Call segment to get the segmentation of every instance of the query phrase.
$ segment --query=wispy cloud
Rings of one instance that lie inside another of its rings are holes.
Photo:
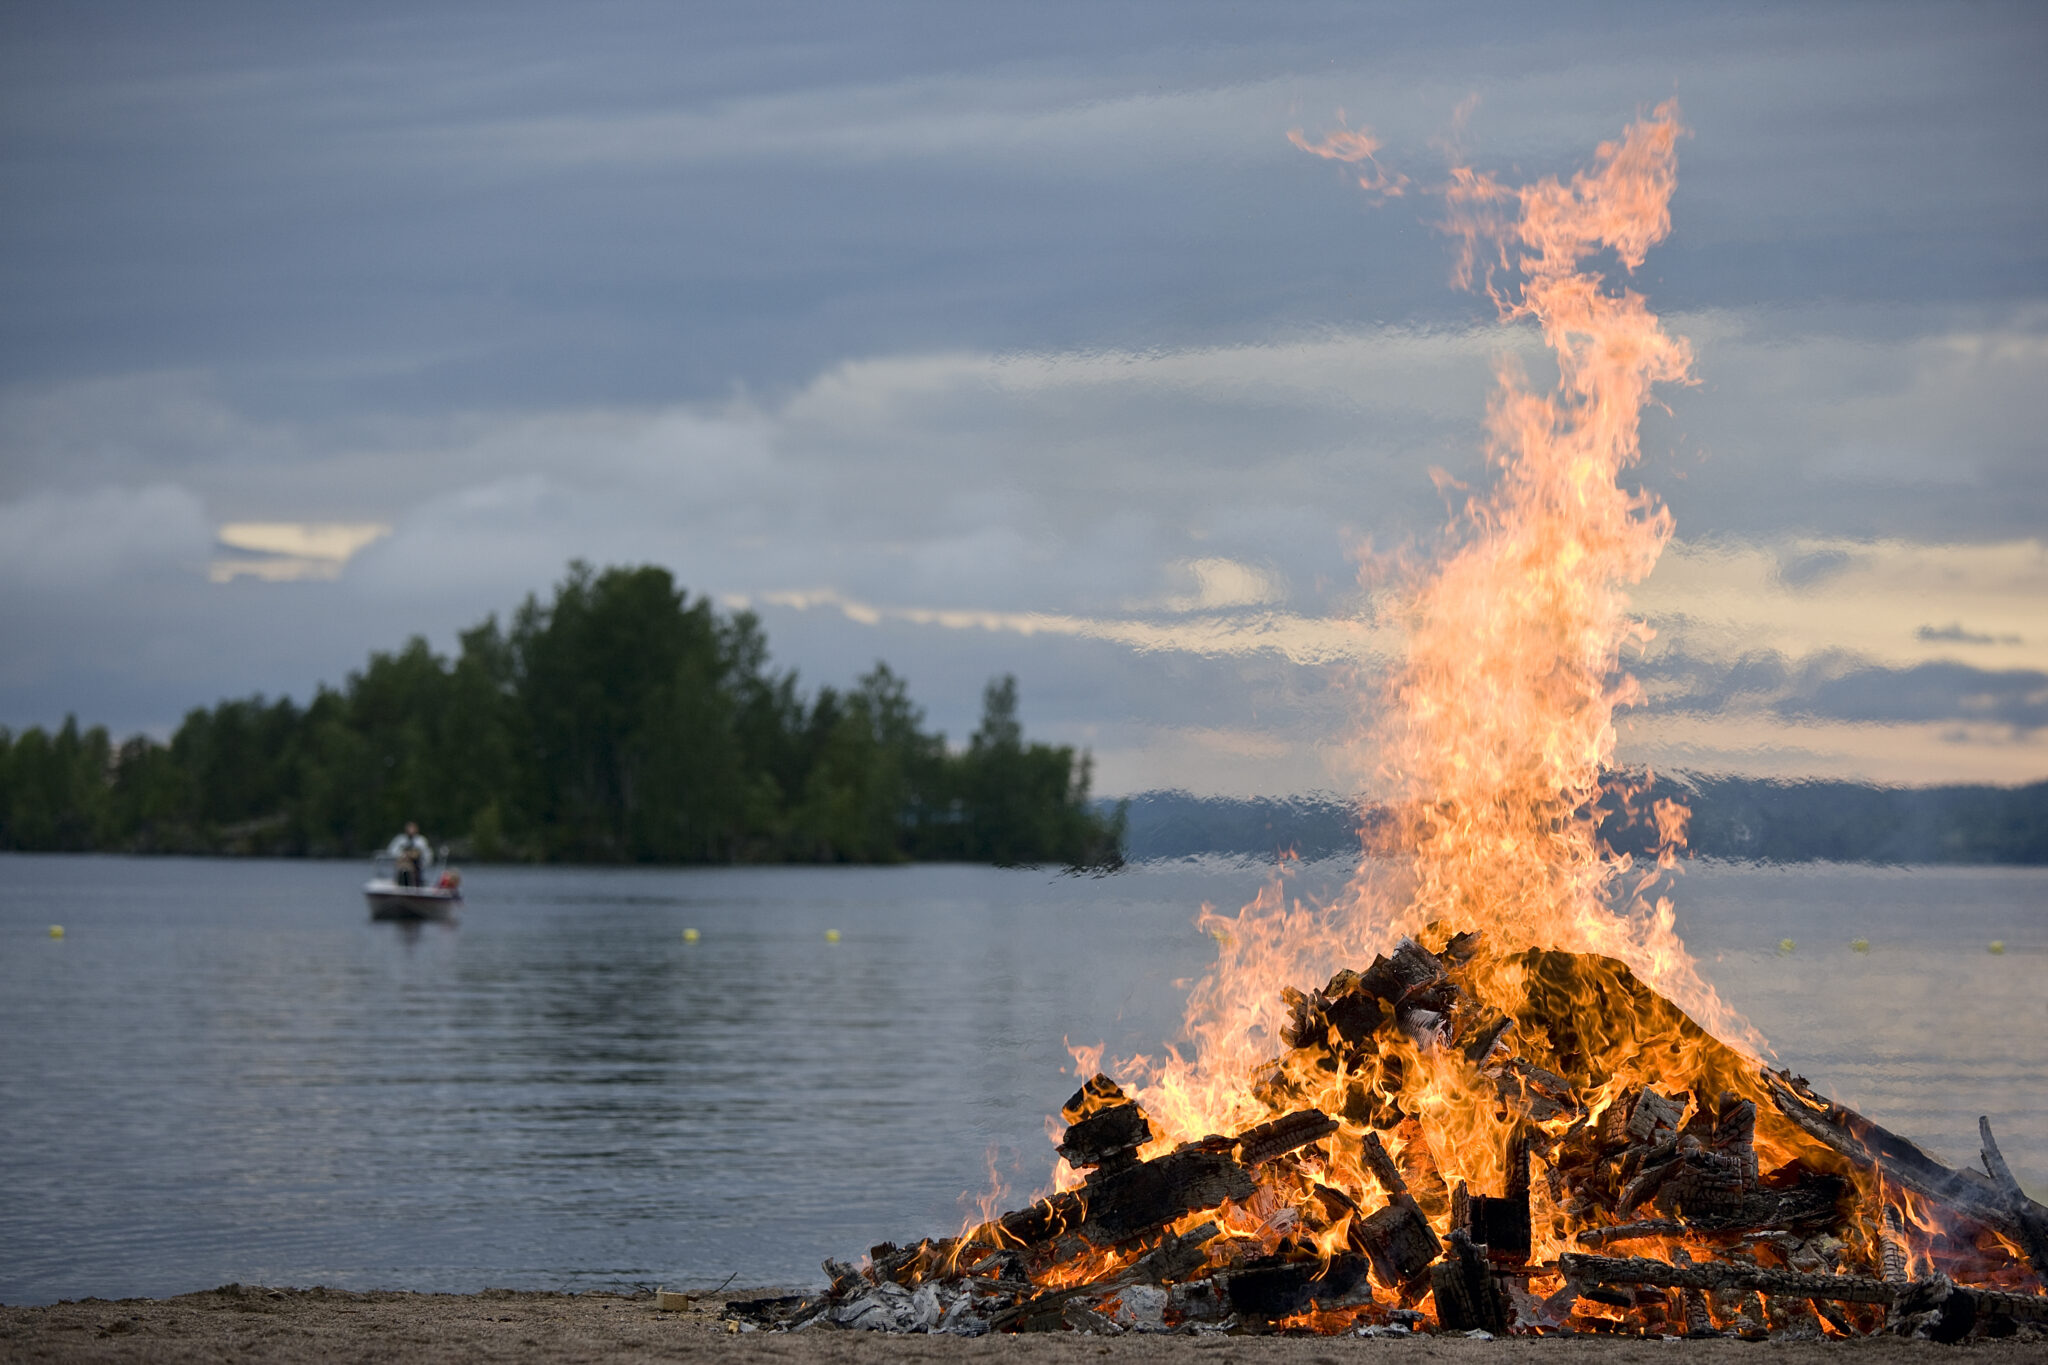
[[[1924,642],[1940,644],[1954,643],[1972,645],[2006,645],[2015,646],[2023,643],[2023,637],[2016,633],[1992,634],[1968,630],[1963,627],[1960,622],[1952,622],[1945,626],[1921,625],[1916,632],[1917,638]]]
[[[863,626],[897,622],[952,631],[980,631],[1024,636],[1058,636],[1105,641],[1128,647],[1138,653],[1171,652],[1210,657],[1275,654],[1295,664],[1316,665],[1383,660],[1394,639],[1384,631],[1349,620],[1309,617],[1278,611],[1219,611],[1192,606],[1187,617],[1105,617],[1059,613],[879,605],[855,599],[831,589],[782,590],[728,596],[729,605],[742,608],[758,602],[801,611],[831,610]]]

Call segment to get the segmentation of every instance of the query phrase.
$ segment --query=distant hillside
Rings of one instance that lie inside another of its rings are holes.
[[[1838,781],[1783,781],[1721,776],[1681,775],[1658,778],[1652,796],[1677,798],[1692,809],[1690,849],[1697,856],[1789,862],[1818,860],[1905,863],[2048,864],[2048,781],[2023,787],[1961,786],[1902,788]],[[1359,847],[1359,816],[1349,804],[1327,792],[1288,798],[1201,798],[1184,791],[1152,791],[1127,799],[1125,856],[1137,860],[1212,854],[1270,859],[1290,851],[1304,859],[1354,854]],[[1650,830],[1611,816],[1602,829],[1613,846],[1641,853],[1650,849]]]
[[[1841,781],[1781,781],[1699,776],[1658,781],[1659,793],[1673,795],[1693,808],[1690,845],[1700,855],[1775,861],[1819,860],[1900,863],[2048,864],[2048,781],[2015,788],[1989,786],[1887,787]]]

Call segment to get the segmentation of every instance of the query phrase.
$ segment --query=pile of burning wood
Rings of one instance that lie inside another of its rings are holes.
[[[1904,1139],[1721,1044],[1611,958],[1544,950],[1494,955],[1469,932],[1432,951],[1409,939],[1363,972],[1342,971],[1319,992],[1288,992],[1287,1051],[1248,1083],[1270,1117],[1236,1133],[1169,1144],[1140,1104],[1099,1074],[1067,1101],[1060,1154],[1081,1182],[948,1238],[875,1247],[864,1267],[827,1260],[824,1293],[735,1303],[727,1312],[744,1327],[833,1327],[962,1333],[1045,1331],[1612,1333],[1629,1335],[1856,1336],[1888,1331],[1943,1341],[2020,1332],[2048,1335],[2048,1211],[2022,1195],[1983,1123],[1985,1174],[1947,1168]],[[1512,1009],[1494,1012],[1479,982],[1513,981]],[[1470,1188],[1459,1172],[1492,1172],[1491,1189]]]

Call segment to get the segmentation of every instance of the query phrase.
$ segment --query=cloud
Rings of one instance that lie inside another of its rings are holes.
[[[1287,595],[1284,580],[1276,572],[1226,558],[1208,557],[1189,560],[1179,567],[1196,581],[1193,594],[1171,596],[1162,604],[1171,612],[1209,611],[1274,604],[1284,601]]]
[[[46,597],[118,590],[124,583],[169,574],[191,575],[202,572],[213,536],[201,501],[183,488],[159,483],[136,488],[108,487],[79,493],[44,491],[0,504],[0,599],[23,603]]]
[[[1214,657],[1271,653],[1299,665],[1316,665],[1384,659],[1391,640],[1386,633],[1350,620],[1304,617],[1288,613],[1201,610],[1202,614],[1181,619],[1089,617],[1055,613],[875,605],[826,589],[803,591],[777,590],[759,594],[759,602],[801,611],[836,610],[850,620],[868,626],[894,621],[951,631],[983,631],[1024,636],[1063,636],[1112,642],[1139,653],[1170,652]],[[737,607],[748,607],[756,599],[742,594],[728,599]]]
[[[1923,624],[1916,631],[1916,638],[1928,643],[1956,643],[1974,645],[2018,645],[2024,642],[2019,634],[2006,634],[1994,635],[1967,630],[1958,622],[1952,622],[1948,625],[1939,627]]]
[[[2048,670],[2048,642],[2032,629],[2048,596],[2048,544],[2035,537],[1957,544],[1892,537],[1867,539],[1809,536],[1740,538],[1725,536],[1674,541],[1634,600],[1660,634],[1661,646],[1692,658],[1725,662],[1768,655],[1800,660],[1836,652],[1897,669],[1943,660],[1971,639],[1926,626],[1929,621],[1970,619],[1976,631],[2000,642],[2013,666]]]
[[[276,582],[337,578],[350,559],[367,545],[390,534],[392,528],[386,523],[239,522],[223,524],[216,535],[222,548],[241,553],[213,559],[207,574],[212,582],[223,583],[245,576]]]
[[[1954,721],[1974,725],[2002,725],[2022,734],[2048,726],[2048,673],[2035,670],[1990,671],[1956,663],[1934,662],[1901,669],[1859,666],[1816,681],[1803,693],[1777,703],[1781,712],[1789,716],[1817,715],[1825,718],[1884,723]]]

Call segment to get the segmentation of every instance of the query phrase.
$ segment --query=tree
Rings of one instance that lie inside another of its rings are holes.
[[[515,621],[511,640],[518,698],[528,744],[530,806],[544,855],[609,860],[702,860],[728,857],[742,830],[740,748],[733,727],[733,699],[725,686],[735,662],[731,634],[721,629],[708,602],[689,603],[662,568],[612,569],[600,575],[578,561],[545,611],[530,598]]]

